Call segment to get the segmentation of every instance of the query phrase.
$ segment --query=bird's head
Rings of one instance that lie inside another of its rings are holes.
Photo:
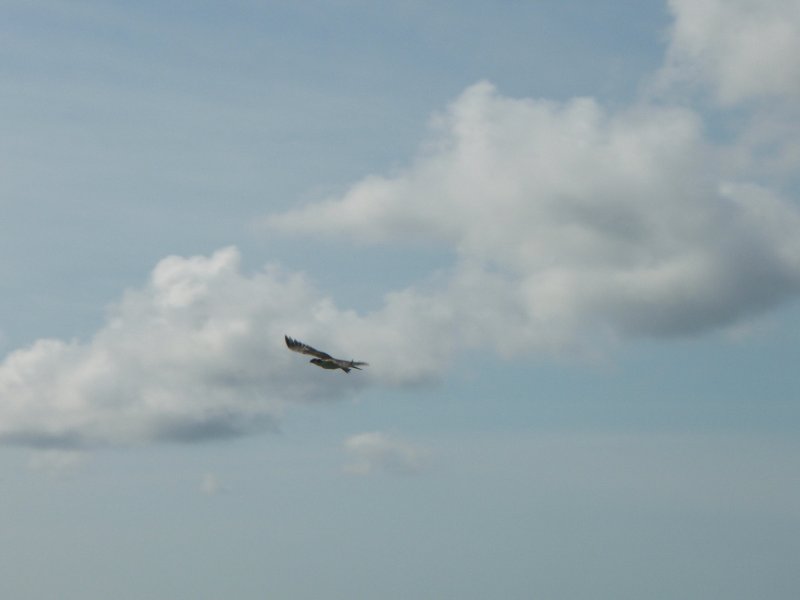
[[[311,358],[309,362],[314,364],[319,365],[322,363],[321,359],[317,358]]]

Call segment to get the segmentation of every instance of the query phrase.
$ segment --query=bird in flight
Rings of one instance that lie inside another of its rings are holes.
[[[285,335],[285,341],[288,348],[293,351],[313,356],[310,362],[324,369],[342,369],[345,373],[349,373],[352,368],[361,370],[361,366],[368,366],[369,363],[350,360],[350,361],[334,358],[328,354],[318,350],[297,340],[291,338]]]

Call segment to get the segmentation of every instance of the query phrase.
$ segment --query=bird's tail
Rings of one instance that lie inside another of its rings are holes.
[[[368,363],[364,362],[359,362],[351,360],[348,366],[350,368],[354,368],[358,370],[361,370],[361,366],[368,366]]]

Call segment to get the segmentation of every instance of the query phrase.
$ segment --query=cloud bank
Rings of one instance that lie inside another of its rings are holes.
[[[84,341],[43,340],[7,355],[0,367],[0,441],[47,449],[170,441],[204,441],[275,429],[283,411],[294,403],[336,400],[371,384],[394,386],[418,384],[438,376],[463,347],[502,353],[560,352],[604,340],[631,337],[692,335],[740,323],[796,296],[800,287],[800,213],[778,186],[770,186],[755,161],[742,160],[733,172],[729,158],[738,148],[779,141],[783,172],[800,164],[797,141],[786,134],[800,130],[793,111],[779,111],[782,123],[755,118],[731,148],[711,143],[699,112],[663,101],[637,101],[612,111],[590,97],[561,102],[504,96],[486,81],[467,88],[433,123],[430,138],[406,170],[390,176],[371,175],[355,183],[345,194],[270,218],[270,225],[293,235],[338,235],[375,245],[432,242],[451,250],[454,264],[437,278],[388,293],[382,307],[365,315],[340,307],[302,275],[271,266],[253,274],[242,273],[237,249],[227,247],[207,257],[168,257],[158,263],[145,287],[127,291],[97,334]],[[671,0],[676,18],[665,67],[666,81],[689,81],[709,87],[720,105],[795,99],[800,95],[798,2],[761,1]],[[369,360],[371,367],[356,376],[322,372],[282,346],[285,333],[342,357]],[[365,465],[410,459],[401,447],[374,436],[351,439],[347,448]]]

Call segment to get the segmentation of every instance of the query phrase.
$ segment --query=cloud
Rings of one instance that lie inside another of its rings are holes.
[[[418,384],[437,377],[452,352],[451,319],[407,292],[391,293],[380,310],[364,315],[340,309],[303,276],[271,266],[251,275],[241,273],[239,252],[231,246],[209,256],[167,257],[158,263],[145,287],[129,290],[110,311],[106,324],[87,341],[43,339],[7,355],[0,365],[0,442],[43,450],[79,450],[96,446],[158,442],[201,442],[276,430],[285,409],[291,404],[340,400],[373,383],[395,386]],[[343,358],[368,359],[370,367],[355,374],[324,371],[308,364],[307,357],[287,351],[283,338],[286,333]]]
[[[346,439],[344,443],[344,449],[352,461],[344,467],[345,472],[355,475],[369,475],[381,472],[393,474],[410,474],[418,472],[423,468],[427,457],[427,452],[421,448],[407,442],[395,438],[381,432],[370,432],[354,435]]]
[[[800,3],[796,0],[669,0],[669,7],[675,18],[665,67],[662,76],[666,83],[688,82],[707,86],[720,104],[728,106],[755,100],[783,98],[793,101],[800,99]]]
[[[200,491],[204,494],[210,496],[215,496],[227,490],[221,483],[216,474],[212,473],[205,473],[202,477],[200,483]]]
[[[433,138],[409,168],[393,177],[370,176],[352,186],[344,195],[270,218],[272,227],[297,234],[337,235],[376,244],[433,241],[451,247],[457,259],[448,277],[433,290],[408,289],[396,298],[438,317],[439,326],[458,344],[492,344],[502,352],[559,348],[597,331],[617,336],[663,336],[693,334],[732,324],[760,313],[796,294],[800,283],[800,216],[794,207],[769,188],[725,179],[719,151],[705,139],[700,116],[683,108],[639,105],[611,113],[588,97],[562,103],[504,97],[486,82],[467,89],[435,123]]]
[[[717,108],[737,109],[733,119],[726,119],[725,111],[716,115],[717,122],[722,122],[735,139],[726,150],[731,171],[739,173],[751,173],[754,177],[771,179],[776,185],[787,182],[790,189],[797,184],[800,157],[800,0],[670,0],[669,6],[674,17],[665,64],[656,76],[651,91],[662,100],[675,100],[687,91],[706,91]]]
[[[70,475],[82,467],[85,463],[87,457],[84,452],[73,450],[50,449],[48,450],[37,450],[30,457],[28,463],[29,467],[34,470],[44,472],[50,475],[59,476]]]
[[[0,441],[44,449],[161,441],[203,441],[274,429],[286,404],[342,398],[364,384],[366,377],[333,377],[309,366],[299,355],[288,352],[282,343],[285,331],[301,337],[314,330],[314,341],[336,347],[338,320],[354,318],[338,309],[298,274],[286,274],[273,266],[250,276],[240,273],[238,250],[226,247],[209,257],[167,257],[158,264],[145,287],[129,291],[110,312],[107,323],[88,341],[39,340],[30,347],[11,352],[0,365]]]

